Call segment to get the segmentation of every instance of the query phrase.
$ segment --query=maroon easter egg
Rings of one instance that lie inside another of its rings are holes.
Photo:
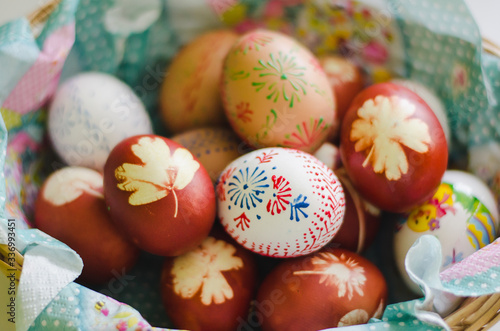
[[[213,184],[206,170],[191,153],[180,145],[166,138],[155,135],[141,135],[125,139],[111,151],[104,168],[104,195],[110,213],[114,222],[124,230],[134,243],[144,250],[157,255],[170,256],[180,255],[197,246],[208,234],[215,220],[215,194]]]
[[[442,128],[435,114],[421,98],[409,89],[390,83],[381,83],[370,86],[357,95],[344,118],[341,128],[341,138],[340,149],[342,162],[354,186],[366,200],[383,210],[394,212],[404,212],[409,210],[430,198],[436,190],[447,167],[448,151],[446,139]]]
[[[78,253],[83,261],[84,265],[80,280],[84,282],[97,284],[106,282],[117,275],[122,275],[133,267],[139,255],[139,251],[112,222],[106,208],[103,193],[103,177],[98,171],[80,167],[66,167],[55,172],[46,179],[40,191],[35,204],[35,224],[37,228],[66,244]]]
[[[344,248],[357,253],[363,252],[374,240],[379,230],[381,214],[381,210],[367,202],[354,188],[351,183],[343,168],[334,171],[343,185],[346,201],[346,210],[343,222],[338,232],[328,246],[335,247]]]
[[[216,236],[208,236],[200,245],[185,254],[172,258],[167,258],[162,269],[161,292],[164,306],[168,316],[177,328],[188,329],[192,331],[234,331],[247,317],[250,307],[251,300],[254,298],[256,286],[256,266],[253,254],[231,241],[227,241]]]
[[[355,97],[364,87],[364,78],[360,69],[352,62],[348,59],[339,56],[328,55],[317,58],[327,77],[328,81],[335,96],[335,99],[337,103],[337,110],[334,124],[332,127],[331,134],[338,139],[338,131],[344,117],[352,101]]]
[[[360,324],[366,323],[372,317],[380,318],[387,302],[387,284],[382,274],[374,264],[355,253],[342,249],[324,249],[311,255],[284,261],[277,266],[264,280],[258,291],[255,315],[250,317],[248,321],[260,321],[263,331],[314,331],[329,328]]]

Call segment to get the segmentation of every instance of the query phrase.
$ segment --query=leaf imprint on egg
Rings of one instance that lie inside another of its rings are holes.
[[[387,180],[399,180],[403,174],[407,173],[409,169],[408,160],[402,145],[419,153],[427,153],[431,142],[428,125],[419,118],[409,118],[415,113],[415,106],[407,100],[394,96],[388,97],[379,95],[372,99],[367,99],[357,113],[358,118],[353,121],[349,139],[355,143],[355,152],[366,151],[366,158],[363,164],[364,168],[371,162],[375,173],[385,173]]]
[[[196,172],[200,166],[198,162],[194,160],[192,155],[186,148],[177,148],[172,156],[167,144],[163,139],[154,137],[142,137],[131,147],[132,151],[143,163],[139,164],[124,163],[115,169],[115,178],[120,182],[116,185],[120,190],[133,192],[129,197],[128,203],[135,206],[151,203],[166,197],[171,191],[174,196],[175,200],[175,208],[174,217],[177,217],[178,207],[178,202],[175,190],[180,190],[187,186],[192,180]]]
[[[325,283],[326,286],[336,286],[338,290],[338,298],[343,297],[347,295],[348,300],[352,299],[355,292],[360,296],[364,296],[363,286],[366,281],[365,271],[363,267],[359,266],[357,262],[350,258],[348,258],[343,254],[338,257],[332,253],[323,252],[312,258],[311,261],[313,266],[313,270],[307,270],[295,271],[293,275],[321,275],[319,282],[320,284]]]
[[[223,303],[227,300],[232,299],[234,295],[233,290],[222,273],[224,271],[237,270],[243,267],[243,260],[239,257],[234,255],[237,249],[232,245],[222,240],[217,240],[212,237],[207,237],[199,247],[189,252],[174,259],[173,266],[171,273],[173,277],[173,288],[175,293],[183,298],[192,298],[200,290],[200,300],[204,305],[217,304]]]

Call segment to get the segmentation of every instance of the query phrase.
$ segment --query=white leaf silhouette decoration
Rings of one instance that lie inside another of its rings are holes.
[[[364,167],[371,163],[376,173],[384,173],[388,180],[399,180],[402,174],[407,174],[409,167],[407,157],[401,145],[423,154],[428,151],[431,140],[428,125],[418,118],[411,118],[416,108],[410,101],[394,96],[388,97],[379,95],[372,99],[368,99],[357,112],[358,118],[353,121],[349,139],[355,142],[355,152],[368,150],[367,156],[363,164]]]
[[[203,304],[210,305],[213,301],[216,305],[223,303],[234,296],[233,290],[222,273],[222,271],[237,270],[243,267],[243,263],[242,259],[234,255],[236,248],[232,245],[222,240],[217,240],[212,237],[207,237],[198,248],[181,256],[175,258],[171,272],[173,278],[174,292],[184,298],[191,298],[201,289],[200,297]]]
[[[187,186],[192,180],[200,165],[193,157],[189,151],[183,148],[177,148],[172,156],[170,150],[164,139],[153,137],[144,137],[139,139],[138,143],[134,144],[131,148],[133,152],[143,163],[139,164],[124,163],[115,169],[115,176],[118,181],[117,187],[122,190],[133,192],[129,198],[130,205],[141,205],[157,201],[165,197],[171,192],[175,195],[175,208],[174,217],[177,217],[178,205],[177,196],[174,190],[180,190]]]
[[[344,254],[341,254],[340,258],[329,252],[324,252],[319,254],[311,259],[314,269],[312,270],[307,270],[295,271],[293,275],[321,275],[319,282],[320,284],[325,282],[327,286],[333,285],[337,287],[338,291],[338,297],[343,297],[346,295],[350,301],[353,297],[355,291],[359,296],[364,296],[364,292],[362,288],[366,281],[366,277],[364,274],[364,268],[358,265],[358,263],[351,259],[347,259]]]

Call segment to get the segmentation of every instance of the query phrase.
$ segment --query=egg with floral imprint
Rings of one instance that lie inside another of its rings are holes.
[[[335,117],[335,99],[327,78],[317,59],[308,49],[292,38],[281,33],[261,29],[249,32],[240,37],[229,52],[225,60],[223,72],[222,98],[225,111],[233,130],[245,141],[256,148],[275,146],[293,148],[312,153],[318,149],[327,138]]]
[[[190,151],[200,162],[205,168],[209,174],[213,182],[215,183],[223,169],[231,162],[238,157],[247,152],[249,148],[243,143],[231,129],[223,127],[207,127],[189,130],[171,137],[172,140],[180,144]]]
[[[400,215],[394,238],[394,253],[396,264],[400,271],[406,284],[416,293],[421,294],[420,288],[411,281],[405,270],[405,258],[408,251],[415,241],[423,235],[432,235],[439,239],[443,258],[441,268],[443,270],[459,262],[478,250],[493,242],[498,237],[499,215],[495,197],[486,184],[477,177],[469,173],[455,170],[447,170],[437,191],[431,198],[408,213]]]
[[[184,253],[200,244],[208,234],[214,222],[216,209],[215,194],[212,182],[207,172],[195,157],[185,148],[169,139],[155,135],[139,135],[124,140],[111,151],[104,169],[104,196],[110,214],[115,224],[124,230],[128,237],[138,246],[149,253],[166,256],[176,256]]]
[[[314,331],[337,327],[342,327],[367,323],[370,318],[380,318],[387,303],[387,284],[380,270],[372,263],[358,254],[339,248],[334,249],[325,249],[308,256],[283,261],[268,274],[259,288],[255,305],[257,309],[249,319],[251,321],[261,321],[262,331]]]
[[[234,331],[247,317],[256,290],[257,268],[253,254],[225,236],[209,235],[199,246],[180,256],[166,259],[163,267],[160,285],[163,302],[166,312],[175,327],[195,331],[209,330],[228,331]]]
[[[117,273],[123,274],[129,271],[135,264],[139,256],[139,250],[112,221],[106,207],[103,194],[103,178],[102,174],[92,169],[74,166],[65,167],[54,172],[46,179],[38,195],[35,205],[35,224],[38,229],[63,242],[76,251],[82,259],[84,264],[83,271],[78,280],[92,284],[102,284],[116,277]]]
[[[226,231],[239,243],[251,251],[265,256],[278,257],[293,257],[309,254],[320,249],[330,241],[341,226],[345,210],[345,199],[343,189],[336,175],[325,165],[310,154],[293,149],[275,147],[256,150],[240,157],[228,165],[222,173],[216,187],[219,218]]]
[[[342,162],[353,185],[366,200],[382,210],[393,212],[403,212],[408,211],[430,198],[435,192],[447,167],[448,155],[447,141],[439,120],[423,99],[407,88],[391,83],[380,83],[368,87],[357,95],[344,118],[341,129],[340,151]]]

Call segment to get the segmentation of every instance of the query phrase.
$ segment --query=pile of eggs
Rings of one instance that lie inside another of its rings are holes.
[[[72,247],[82,258],[85,266],[79,280],[92,285],[113,278],[113,270],[131,270],[142,251],[165,257],[160,286],[165,309],[175,327],[192,330],[243,330],[260,327],[264,330],[314,330],[365,323],[371,318],[380,318],[387,303],[387,283],[375,265],[360,255],[374,239],[386,212],[399,217],[394,238],[395,261],[410,287],[404,268],[404,256],[414,241],[424,234],[436,235],[443,245],[443,269],[496,239],[499,215],[492,195],[483,183],[467,172],[447,170],[449,132],[444,106],[432,92],[415,82],[400,80],[366,86],[362,70],[346,59],[333,56],[317,57],[294,39],[273,31],[257,30],[241,35],[224,29],[203,34],[184,47],[171,62],[160,91],[159,109],[165,126],[173,136],[166,137],[154,134],[148,114],[131,89],[116,78],[100,73],[81,73],[61,85],[53,99],[48,118],[48,131],[55,151],[68,166],[49,175],[36,202],[35,226]],[[259,272],[262,255],[275,261],[272,271]]]

